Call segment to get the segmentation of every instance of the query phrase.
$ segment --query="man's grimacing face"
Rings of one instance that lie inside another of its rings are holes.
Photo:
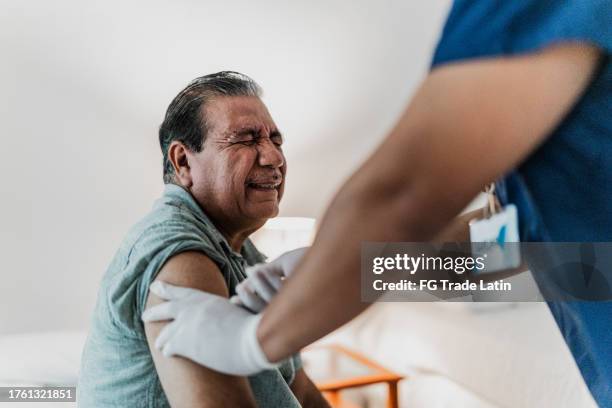
[[[278,214],[280,200],[283,194],[286,169],[285,158],[281,149],[282,137],[263,102],[258,97],[246,96],[220,96],[208,102],[205,106],[208,132],[202,150],[198,153],[188,153],[189,162],[193,185],[191,191],[198,202],[210,216],[218,221],[235,226],[260,224]]]

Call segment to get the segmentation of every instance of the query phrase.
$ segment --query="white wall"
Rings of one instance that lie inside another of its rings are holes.
[[[125,231],[147,211],[162,189],[160,160],[156,131],[170,99],[192,78],[226,68],[249,74],[261,84],[271,113],[287,137],[286,150],[289,166],[289,178],[281,215],[319,216],[337,186],[383,137],[424,75],[448,7],[448,0],[418,1],[393,0],[372,2],[368,0],[316,1],[156,1],[126,2],[115,0],[101,2],[4,0],[0,5],[0,97],[2,170],[0,247],[2,264],[0,275],[0,333],[86,327],[94,303],[98,282]]]

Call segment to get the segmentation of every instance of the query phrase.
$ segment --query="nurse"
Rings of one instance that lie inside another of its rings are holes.
[[[514,203],[518,210],[522,241],[612,242],[612,14],[610,0],[557,1],[553,0],[456,0],[452,8],[433,58],[432,69],[387,138],[340,190],[326,212],[313,245],[296,265],[294,270],[276,261],[265,274],[280,269],[291,276],[263,312],[254,315],[222,298],[192,290],[163,285],[151,288],[170,301],[145,312],[145,320],[174,319],[159,345],[167,355],[181,355],[222,372],[245,375],[265,369],[354,318],[368,306],[360,301],[360,242],[365,241],[428,241],[447,226],[485,184],[498,180],[502,204]],[[595,400],[603,407],[612,407],[612,302],[550,302],[549,306]],[[271,298],[265,290],[259,292],[261,298]]]

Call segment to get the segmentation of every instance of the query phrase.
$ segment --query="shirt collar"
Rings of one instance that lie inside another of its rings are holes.
[[[168,182],[165,187],[163,197],[177,203],[180,206],[186,209],[192,213],[210,228],[210,233],[214,236],[216,241],[222,246],[226,253],[242,259],[244,255],[233,250],[225,238],[216,227],[204,212],[191,193],[182,187]],[[247,248],[252,251],[256,251],[259,255],[265,259],[264,255],[260,253],[252,243],[248,237],[243,244],[241,249],[241,253]]]

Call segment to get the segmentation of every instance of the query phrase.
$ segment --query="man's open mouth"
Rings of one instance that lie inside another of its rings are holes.
[[[259,190],[268,190],[266,191],[276,190],[280,187],[281,183],[280,181],[275,181],[271,182],[247,182],[247,187]]]

